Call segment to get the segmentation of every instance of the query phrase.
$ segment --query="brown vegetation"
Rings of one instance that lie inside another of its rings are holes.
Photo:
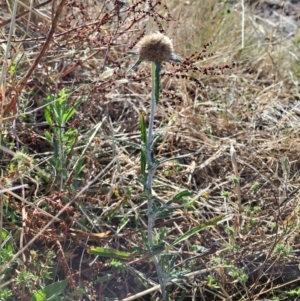
[[[150,64],[144,61],[133,73],[125,74],[136,58],[127,55],[129,51],[134,51],[145,34],[160,31],[172,39],[175,53],[181,57],[183,64],[163,63],[160,101],[155,122],[155,131],[158,135],[154,148],[157,159],[192,155],[160,165],[155,178],[155,194],[166,203],[182,190],[193,192],[193,196],[186,199],[187,206],[173,210],[169,216],[157,220],[156,229],[157,239],[166,243],[161,258],[165,269],[174,258],[174,269],[165,272],[188,275],[188,279],[181,280],[180,286],[170,285],[170,300],[177,300],[185,294],[187,299],[208,300],[261,300],[265,298],[296,298],[299,294],[299,173],[299,80],[300,76],[299,51],[300,36],[297,31],[288,34],[280,30],[282,23],[264,22],[258,17],[260,6],[246,7],[243,13],[240,1],[190,0],[133,0],[128,4],[121,0],[99,1],[62,0],[58,1],[22,1],[28,6],[17,10],[17,17],[13,19],[13,1],[0,1],[0,61],[2,72],[0,87],[1,205],[1,230],[11,234],[12,253],[6,258],[0,256],[1,268],[0,292],[5,288],[12,291],[11,300],[30,300],[36,290],[63,279],[68,279],[68,288],[59,300],[104,300],[104,297],[131,300],[147,298],[159,294],[156,276],[149,254],[135,255],[134,251],[146,248],[141,233],[147,232],[146,199],[140,181],[140,153],[136,146],[140,144],[139,114],[148,118],[151,92]],[[64,97],[61,91],[69,93],[66,110],[76,107],[73,116],[60,126],[49,106]],[[114,256],[121,261],[119,253],[106,257],[87,254],[88,246],[102,247],[133,254],[123,265],[113,261]],[[207,247],[218,241],[222,247],[216,253],[193,262],[185,260],[201,246]],[[204,229],[178,245],[171,246],[176,239],[202,223]],[[221,215],[225,220],[212,227],[206,225]],[[27,183],[27,188],[4,191]],[[27,281],[20,281],[20,274],[28,276]],[[5,240],[1,252],[9,249]],[[55,142],[61,134],[62,145]]]

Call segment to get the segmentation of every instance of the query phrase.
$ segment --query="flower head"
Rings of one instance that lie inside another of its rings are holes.
[[[155,32],[157,33],[150,34],[143,37],[140,41],[137,46],[137,53],[139,57],[137,61],[128,71],[134,70],[142,61],[150,61],[154,62],[159,65],[164,61],[168,61],[170,60],[180,64],[180,61],[174,53],[173,45],[171,39],[159,32]]]
[[[144,36],[141,40],[138,45],[138,51],[139,57],[141,60],[150,61],[161,63],[161,62],[170,60],[174,54],[173,45],[171,39],[164,35],[164,34],[158,32],[148,35]]]

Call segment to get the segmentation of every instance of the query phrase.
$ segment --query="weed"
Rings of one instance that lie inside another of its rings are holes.
[[[113,259],[110,263],[110,266],[117,270],[118,271],[124,273],[126,270],[126,266],[124,265],[125,264],[117,260]]]
[[[297,280],[295,257],[299,237],[299,159],[299,65],[297,32],[282,36],[282,24],[294,15],[283,16],[289,9],[289,1],[284,2],[284,8],[268,7],[268,3],[212,0],[195,1],[163,0],[134,0],[124,6],[123,1],[61,0],[56,7],[48,1],[35,5],[35,1],[9,1],[1,4],[0,91],[0,230],[1,234],[0,299],[29,299],[78,300],[160,298],[158,291],[165,287],[165,297],[171,301],[191,298],[212,300],[276,298],[296,298],[298,292],[293,283]],[[262,12],[276,12],[281,21],[262,19]],[[214,240],[223,245],[220,251],[209,247]],[[134,53],[138,56],[136,65],[131,59]]]
[[[48,96],[45,100],[45,118],[49,126],[52,128],[53,134],[51,134],[47,129],[45,132],[45,137],[51,145],[53,149],[53,157],[49,158],[49,163],[54,167],[56,176],[60,183],[60,190],[66,187],[73,189],[78,187],[78,178],[84,167],[84,157],[74,162],[73,155],[74,149],[78,136],[78,132],[73,128],[67,129],[67,124],[76,112],[76,109],[81,105],[81,101],[78,101],[74,107],[70,107],[68,103],[68,99],[70,95],[70,91],[61,90],[59,95],[56,94]]]
[[[247,282],[248,280],[248,276],[245,271],[241,268],[235,266],[231,264],[230,265],[228,268],[228,273],[233,279],[233,281],[239,282],[243,284]]]
[[[16,279],[15,281],[16,285],[20,285],[25,287],[27,288],[31,288],[35,283],[38,279],[38,277],[31,272],[29,271],[19,271],[18,270]]]
[[[13,292],[9,289],[7,288],[5,288],[1,290],[0,293],[0,299],[1,301],[5,301],[12,300],[9,298],[13,296]]]
[[[277,244],[275,248],[275,254],[279,255],[280,257],[284,258],[289,256],[293,250],[291,247],[281,244]]]

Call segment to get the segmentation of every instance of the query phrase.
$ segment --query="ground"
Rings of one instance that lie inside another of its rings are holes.
[[[300,1],[245,1],[244,11],[240,1],[195,0],[133,1],[127,6],[119,1],[92,2],[64,0],[39,7],[29,15],[26,8],[19,8],[15,22],[11,22],[12,12],[4,1],[0,2],[1,57],[0,62],[2,67],[0,135],[1,159],[1,257],[0,300],[36,300],[44,294],[43,300],[55,296],[56,300],[140,300],[161,299],[155,256],[162,270],[174,282],[166,281],[169,300],[296,300],[300,294],[299,283],[299,144],[299,89]],[[143,62],[131,73],[126,72],[139,57],[132,55],[143,36],[158,30],[172,39],[175,54],[181,58],[182,65],[165,61],[162,66],[160,97],[155,116],[153,154],[156,164],[164,160],[157,168],[153,182],[154,208],[159,213],[152,227],[145,184],[146,171],[143,167],[143,129],[148,128],[151,96],[151,62]],[[149,247],[149,227],[154,238],[154,246]],[[59,3],[66,3],[58,15]],[[9,38],[10,23],[14,30]]]

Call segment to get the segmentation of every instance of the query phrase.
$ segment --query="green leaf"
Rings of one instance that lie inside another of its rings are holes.
[[[141,114],[139,115],[140,125],[141,136],[141,140],[146,146],[147,142],[147,138],[146,125],[145,119],[143,114]]]
[[[16,69],[16,62],[13,62],[10,67],[9,70],[10,75],[13,76],[15,75]]]
[[[44,116],[49,126],[52,126],[53,125],[53,121],[51,117],[51,112],[50,105],[48,105],[45,107]]]
[[[141,234],[141,237],[145,246],[147,246],[148,249],[149,245],[148,239],[145,233],[143,231]]]
[[[53,283],[47,286],[42,289],[35,292],[31,299],[31,301],[39,301],[56,300],[55,298],[64,291],[67,285],[68,285],[68,281],[66,279],[61,281]]]
[[[112,274],[108,274],[106,275],[101,277],[97,277],[96,283],[97,282],[102,283],[104,283],[112,279],[113,278]]]
[[[53,143],[51,134],[49,133],[51,132],[45,131],[45,136],[48,142],[52,144]]]
[[[4,248],[8,251],[13,251],[13,248],[12,241],[13,240],[9,239],[8,240],[5,244]],[[9,232],[5,229],[3,227],[1,235],[2,239],[2,243],[9,235]]]
[[[130,259],[132,256],[132,254],[127,252],[117,251],[119,250],[109,249],[107,248],[90,246],[87,250],[87,253],[96,255],[104,257],[122,259]]]
[[[187,291],[187,288],[179,283],[177,282],[175,282],[171,280],[170,282],[174,285],[180,288],[181,290],[186,291]]]
[[[76,111],[75,108],[72,108],[70,109],[66,112],[63,113],[63,122],[65,123],[73,116]]]
[[[192,229],[186,233],[184,234],[172,243],[172,246],[174,246],[179,243],[188,239],[195,234],[204,229],[206,229],[210,227],[215,226],[221,221],[227,217],[228,216],[222,215],[220,215],[216,217],[211,219],[207,222],[200,225]]]
[[[121,220],[120,225],[118,227],[117,231],[118,233],[125,227],[129,220],[129,219],[128,215],[124,215],[122,219]]]
[[[85,163],[84,165],[86,158],[81,158],[78,162],[76,166],[75,167],[75,177],[79,175],[85,167],[86,165]]]
[[[134,65],[127,70],[127,74],[128,73],[136,69],[137,67],[142,61],[143,60],[139,59],[134,63]]]
[[[187,190],[184,190],[180,192],[174,196],[171,200],[167,202],[167,205],[169,205],[173,203],[173,202],[177,202],[181,200],[186,197],[192,196],[193,194],[193,193]]]
[[[74,129],[71,128],[67,130],[64,134],[63,138],[63,142],[65,142],[70,139],[74,138],[76,135],[76,131],[75,133]]]

